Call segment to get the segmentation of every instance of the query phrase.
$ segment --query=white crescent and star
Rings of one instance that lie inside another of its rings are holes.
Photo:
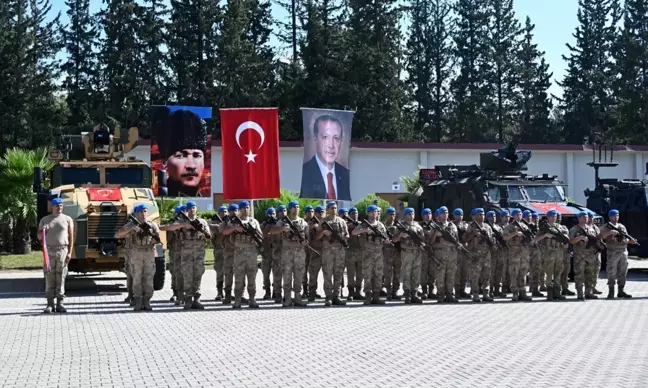
[[[240,137],[246,130],[251,129],[258,133],[260,137],[261,141],[259,146],[257,150],[263,146],[265,138],[265,134],[263,128],[257,123],[253,121],[246,121],[239,125],[236,131],[235,138],[237,144],[241,150],[243,150],[240,141]],[[251,151],[253,150],[249,150],[249,152],[245,155],[248,163],[255,162],[255,157],[258,156]]]

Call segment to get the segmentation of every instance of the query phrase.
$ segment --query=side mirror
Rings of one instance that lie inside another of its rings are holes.
[[[43,171],[44,170],[40,167],[34,167],[33,186],[33,192],[38,193],[42,192]]]
[[[158,196],[160,197],[164,197],[168,196],[167,181],[167,174],[166,170],[159,170],[157,175],[158,181]]]

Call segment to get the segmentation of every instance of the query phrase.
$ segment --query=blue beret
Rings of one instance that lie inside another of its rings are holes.
[[[595,213],[593,211],[589,210],[586,212],[588,212],[588,216],[593,217],[595,216]]]
[[[509,214],[508,210],[501,210],[500,215],[501,217],[505,216],[509,216]]]
[[[406,215],[415,213],[413,208],[406,208],[404,211],[405,216]]]
[[[186,207],[187,209],[193,207],[197,207],[197,204],[193,201],[189,201],[186,203]]]
[[[486,213],[486,217],[495,217],[496,215],[495,211],[489,211]]]
[[[457,216],[459,215],[463,215],[464,212],[463,211],[461,208],[457,208],[453,211],[453,215]]]
[[[230,204],[228,210],[231,211],[235,211],[239,210],[239,206],[236,204]]]
[[[144,204],[139,204],[141,205],[137,205],[134,209],[134,213],[140,212],[147,209],[147,206]]]
[[[444,213],[440,208],[436,210],[435,210],[434,214],[435,216],[439,216],[440,214]]]
[[[357,213],[358,211],[359,210],[355,207],[351,207],[349,210],[349,213]]]
[[[555,209],[551,209],[545,214],[548,216],[555,216],[557,215],[557,211]]]
[[[56,206],[61,205],[63,202],[61,198],[55,198],[51,200],[51,205]]]
[[[277,211],[282,211],[286,210],[286,206],[282,204],[281,204],[277,206]]]
[[[511,216],[515,216],[521,213],[522,213],[520,209],[516,208],[514,209],[512,209],[510,213]]]
[[[185,205],[181,205],[180,208],[182,212],[186,211],[187,210],[187,206]]]
[[[306,205],[308,206],[305,206],[304,211],[307,212],[314,210],[312,209],[314,208],[310,205]]]
[[[227,211],[227,207],[223,205],[219,207],[218,211],[221,212]]]
[[[395,214],[396,212],[395,208],[391,207],[390,207],[388,208],[387,208],[386,212],[388,215],[391,214]]]
[[[295,200],[291,201],[290,201],[288,205],[288,209],[292,209],[297,207],[299,206],[299,202]]]
[[[174,210],[175,214],[178,214],[183,211],[182,208],[182,206],[176,206]]]
[[[577,217],[582,217],[587,216],[588,213],[585,211],[581,211],[577,213]]]
[[[266,211],[266,215],[270,215],[274,213],[275,213],[275,209],[272,207],[268,208]]]
[[[561,217],[561,213],[557,211],[556,213],[557,217]]]
[[[422,210],[421,215],[427,215],[432,213],[431,209],[427,208],[426,208]]]
[[[440,212],[447,212],[449,211],[447,207],[446,206],[442,206],[437,210]]]
[[[239,208],[243,208],[248,207],[250,206],[249,201],[245,200],[239,203]]]
[[[482,214],[484,213],[484,209],[482,208],[476,208],[471,211],[471,216],[478,215],[478,214]]]
[[[367,213],[376,211],[378,208],[378,207],[374,205],[371,205],[367,207]]]
[[[619,211],[616,209],[612,209],[608,212],[608,216],[610,216],[619,215]]]
[[[345,208],[341,208],[338,210],[338,214],[348,213],[347,209]]]
[[[323,212],[324,210],[323,206],[319,205],[315,207],[314,211],[317,212]]]
[[[531,211],[527,210],[525,210],[522,212],[522,216],[526,218],[527,217],[531,215]]]
[[[328,209],[332,207],[337,207],[337,206],[336,202],[332,201],[331,201],[327,203],[326,208]]]
[[[537,218],[539,217],[539,213],[535,212],[532,213],[532,218]]]

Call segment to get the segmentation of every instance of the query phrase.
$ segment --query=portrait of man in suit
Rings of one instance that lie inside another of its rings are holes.
[[[349,169],[340,162],[340,156],[342,152],[348,152],[348,147],[344,149],[345,140],[351,140],[344,137],[350,135],[350,129],[345,130],[342,120],[329,112],[318,116],[313,123],[311,137],[314,148],[315,154],[303,164],[300,197],[305,198],[343,200],[351,201],[350,188],[350,176]],[[308,141],[309,136],[305,136],[305,141]],[[340,113],[353,114],[350,112],[341,112]],[[304,157],[308,156],[306,149]]]

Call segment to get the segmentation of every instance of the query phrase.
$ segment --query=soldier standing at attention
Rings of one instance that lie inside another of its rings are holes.
[[[346,302],[340,299],[340,291],[345,263],[345,249],[342,242],[338,240],[348,241],[349,235],[346,222],[341,218],[336,216],[337,206],[335,202],[332,201],[327,203],[327,214],[326,218],[322,220],[322,224],[326,222],[336,233],[339,237],[339,239],[332,238],[334,233],[326,226],[322,225],[318,225],[317,234],[316,238],[322,241],[322,265],[324,276],[324,286],[326,297],[325,306],[338,305],[346,305]]]
[[[308,272],[311,256],[313,253],[310,249],[306,249],[306,253],[305,268],[303,273],[302,286],[303,290],[302,299],[308,298]],[[307,205],[304,209],[304,220],[310,227],[310,222],[314,214],[313,206]],[[306,237],[310,243],[310,233]]]
[[[540,284],[545,284],[542,280],[543,267],[540,249],[536,246],[530,247],[529,260],[529,283],[532,296],[539,297],[543,297],[546,296],[539,291]],[[527,227],[536,235],[538,231],[538,213],[532,213],[526,209],[523,213],[523,217],[527,222]],[[528,213],[528,216],[524,216]]]
[[[399,300],[402,298],[397,294],[400,287],[401,256],[399,249],[399,244],[392,245],[386,243],[383,247],[384,265],[384,269],[383,278],[387,296],[387,300]],[[394,225],[396,216],[396,209],[390,206],[386,211],[387,216],[385,221],[385,225],[387,232],[390,237],[394,237],[398,232],[398,228]]]
[[[457,298],[467,298],[471,296],[466,293],[466,284],[469,274],[469,260],[463,252],[458,251],[457,256],[457,272],[455,276],[455,292]],[[459,240],[461,243],[467,228],[467,223],[463,219],[464,211],[460,208],[458,208],[453,211],[454,223],[457,228],[459,236]]]
[[[359,292],[362,288],[363,276],[363,270],[364,266],[363,261],[363,250],[358,236],[352,233],[358,224],[358,213],[357,208],[351,206],[348,217],[353,221],[347,221],[347,227],[350,234],[349,243],[349,248],[346,252],[347,282],[348,284],[348,301],[359,300],[364,300],[364,296]],[[346,209],[342,208],[339,212],[340,217],[344,217]]]
[[[178,306],[184,303],[184,284],[182,270],[182,251],[184,242],[182,233],[176,232],[167,232],[167,236],[172,233],[173,237],[173,263],[174,279],[176,284],[177,298],[174,304]],[[176,217],[174,221],[176,221],[180,213],[186,212],[186,205],[183,205],[176,209]]]
[[[593,294],[598,295],[603,293],[596,289],[597,280],[600,272],[601,266],[601,253],[597,252],[596,276],[594,280],[594,284],[592,290]],[[593,228],[597,236],[599,235],[601,231],[598,226],[594,224],[594,218],[595,214],[588,210],[588,220],[587,225]]]
[[[444,239],[442,231],[435,231],[432,237],[434,256],[439,260],[439,264],[437,268],[437,281],[438,297],[437,302],[441,303],[445,302],[454,303],[458,302],[453,293],[457,268],[457,248],[450,242]],[[435,211],[435,216],[438,224],[454,238],[459,240],[458,230],[455,224],[448,221],[448,208],[443,206]]]
[[[133,281],[132,276],[130,254],[131,256],[131,250],[130,239],[124,239],[123,243],[125,264],[124,266],[124,270],[127,277],[127,288],[128,296],[123,300],[126,302],[132,307],[136,304],[134,299],[132,285]]]
[[[231,305],[234,268],[234,255],[235,247],[233,239],[232,240],[233,235],[227,236],[222,233],[228,224],[228,220],[225,220],[225,222],[219,225],[219,232],[222,236],[223,246],[223,253],[224,259],[223,264],[224,292],[223,305]],[[228,213],[232,216],[238,215],[239,208],[237,204],[230,204],[228,208]]]
[[[262,300],[268,300],[272,299],[272,295],[270,291],[271,285],[270,275],[272,271],[274,259],[275,260],[280,258],[273,258],[272,244],[272,240],[276,237],[271,235],[270,230],[276,225],[277,221],[275,208],[271,207],[266,209],[266,220],[259,225],[264,234],[263,245],[264,251],[267,252],[266,256],[262,260],[262,269],[264,289],[265,293]]]
[[[361,222],[352,232],[353,236],[358,236],[363,248],[362,252],[363,256],[363,267],[364,281],[365,305],[374,304],[386,304],[379,298],[382,285],[382,277],[384,270],[383,246],[389,243],[389,240],[385,240],[376,235],[372,228]],[[386,236],[386,227],[377,219],[377,211],[378,207],[374,205],[367,206],[367,222],[380,233]]]
[[[563,269],[563,260],[564,252],[568,245],[560,243],[553,234],[549,233],[537,235],[535,240],[540,247],[541,253],[544,258],[544,272],[546,273],[547,293],[547,301],[558,300],[564,300],[565,298],[561,293],[560,276]],[[554,229],[562,234],[564,230],[556,225],[557,213],[556,209],[550,209],[546,214],[548,226]],[[568,238],[567,233],[564,233],[566,239]]]
[[[212,243],[214,259],[214,268],[216,275],[216,280],[217,296],[215,297],[215,301],[222,301],[224,297],[223,293],[224,281],[224,276],[223,272],[224,264],[224,255],[223,238],[219,227],[221,223],[218,219],[212,219],[210,226],[210,230],[212,234]],[[221,205],[218,210],[218,214],[223,224],[227,218],[227,207]]]
[[[542,255],[540,255],[539,282],[539,290],[540,292],[547,291],[545,276],[544,265],[544,259]],[[539,215],[537,212],[533,212],[532,215],[532,222],[535,226],[536,224],[536,230],[538,226],[539,228]]]
[[[506,295],[501,292],[501,285],[503,280],[504,266],[505,248],[498,239],[494,238],[494,246],[490,248],[491,256],[491,268],[490,281],[491,289],[489,294],[491,298],[498,297],[505,297]],[[493,236],[498,235],[503,236],[503,230],[500,225],[497,224],[496,219],[496,214],[493,210],[486,213],[486,220],[493,232]]]
[[[283,270],[281,262],[282,252],[282,243],[283,241],[280,235],[273,235],[271,241],[273,262],[272,266],[273,280],[273,289],[274,303],[282,303],[282,272]],[[277,206],[277,218],[280,219],[287,215],[287,210],[285,205],[282,204]]]
[[[587,247],[588,241],[587,234],[595,234],[594,230],[587,225],[587,212],[583,211],[578,213],[578,224],[571,228],[569,232],[570,241],[574,248],[574,260],[575,282],[578,300],[594,299],[598,297],[591,292],[594,283],[596,266],[597,252],[595,247]]]
[[[421,262],[421,273],[420,277],[421,291],[421,299],[424,300],[434,296],[435,265],[433,257],[432,247],[431,244],[426,245],[426,252],[422,255]],[[430,227],[423,226],[423,224],[432,220],[432,212],[430,208],[426,208],[421,211],[422,222],[423,220],[422,227],[427,236],[429,236]]]
[[[393,241],[401,243],[401,258],[402,262],[401,275],[401,281],[403,286],[405,299],[405,304],[418,303],[422,303],[422,300],[417,297],[416,293],[418,289],[421,270],[421,257],[425,248],[420,246],[408,233],[416,234],[422,241],[425,241],[425,236],[422,227],[414,221],[414,208],[406,208],[404,211],[403,225],[407,231],[399,229],[399,233],[395,235]]]
[[[258,254],[256,246],[253,239],[245,233],[243,226],[234,223],[230,220],[223,232],[225,236],[233,234],[235,247],[234,257],[235,279],[235,301],[233,308],[241,308],[242,298],[245,285],[246,276],[247,278],[247,289],[249,297],[249,302],[248,306],[251,308],[258,308],[259,306],[255,299],[256,287],[257,259]],[[262,234],[259,222],[249,215],[250,206],[248,201],[243,201],[239,204],[240,218],[243,224],[248,225],[255,229],[258,234]]]
[[[168,253],[170,261],[170,268],[171,282],[173,293],[172,297],[170,299],[171,302],[177,301],[182,299],[182,294],[178,286],[178,280],[177,272],[179,272],[178,267],[180,267],[180,261],[175,259],[178,251],[179,251],[179,247],[176,246],[176,237],[174,232],[170,231],[166,233],[166,238]],[[176,217],[182,210],[182,206],[175,206],[174,213]]]
[[[484,208],[476,208],[471,211],[472,222],[468,224],[464,238],[473,257],[470,261],[470,270],[472,301],[477,303],[482,301],[479,297],[480,285],[483,293],[483,301],[487,302],[492,302],[493,300],[489,295],[489,286],[491,271],[491,258],[490,245],[493,245],[493,235],[490,226],[484,222]]]
[[[505,297],[507,293],[511,293],[511,283],[509,267],[510,259],[510,251],[507,250],[503,255],[504,266],[503,269],[504,269],[502,289],[502,296]],[[500,222],[499,224],[501,228],[503,233],[506,228],[510,222],[510,216],[508,210],[502,210],[500,213]]]
[[[65,289],[65,281],[67,274],[67,266],[71,258],[72,248],[74,245],[74,222],[71,217],[62,213],[63,209],[63,202],[61,198],[55,198],[51,200],[52,213],[42,218],[39,223],[38,230],[38,236],[42,239],[42,232],[45,231],[45,241],[46,249],[50,259],[50,272],[44,267],[45,281],[45,291],[47,302],[47,306],[43,312],[50,313],[54,311],[62,313],[66,313],[67,311],[63,304]],[[55,308],[54,303],[55,296],[58,300]]]
[[[147,310],[152,310],[150,303],[153,293],[153,279],[155,271],[155,253],[154,249],[156,242],[151,234],[143,233],[142,229],[132,221],[128,221],[114,236],[118,239],[125,238],[130,238],[131,253],[130,256],[133,281],[133,291],[135,302],[134,311]],[[135,217],[140,224],[148,224],[153,234],[159,235],[159,227],[146,219],[148,211],[146,205],[141,204],[134,208]]]
[[[566,296],[572,296],[576,294],[568,288],[568,278],[571,266],[571,258],[570,249],[569,247],[563,251],[563,270],[560,277],[561,287],[561,295]],[[562,233],[569,235],[569,230],[566,226],[561,224],[561,214],[557,211],[556,221],[557,227],[559,227]]]
[[[321,298],[321,296],[317,294],[319,273],[322,268],[322,240],[316,238],[318,222],[322,220],[324,216],[324,210],[323,206],[316,206],[314,210],[314,215],[309,224],[309,236],[311,247],[317,251],[319,255],[312,254],[310,260],[308,269],[309,275],[309,284],[308,301],[313,302],[317,298]]]
[[[282,246],[282,256],[281,258],[283,274],[283,288],[284,296],[283,307],[300,306],[308,305],[303,301],[300,293],[301,289],[301,282],[305,268],[305,262],[306,256],[305,247],[308,243],[308,225],[306,221],[299,217],[299,205],[297,201],[293,200],[288,205],[288,218],[292,226],[284,219],[280,219],[275,226],[270,229],[269,234],[278,235],[283,239]],[[293,233],[293,226],[300,235]],[[294,291],[294,298],[291,299],[291,291]]]
[[[628,258],[627,243],[634,244],[638,242],[634,239],[628,239],[627,229],[623,224],[619,223],[619,210],[613,209],[608,212],[609,223],[603,226],[600,233],[600,238],[603,239],[607,246],[607,263],[606,270],[608,278],[608,286],[609,290],[608,299],[614,299],[614,292],[615,282],[618,283],[618,297],[623,298],[632,298],[632,295],[625,293],[624,288],[626,283],[626,279],[628,268]],[[625,238],[622,234],[626,234]]]
[[[509,269],[511,281],[511,289],[513,294],[512,299],[514,301],[522,300],[531,302],[532,298],[526,295],[526,274],[528,273],[529,257],[529,249],[523,244],[524,234],[528,229],[522,222],[522,214],[521,210],[516,208],[511,211],[511,215],[514,219],[504,230],[504,239],[509,242],[510,249],[509,252]]]

